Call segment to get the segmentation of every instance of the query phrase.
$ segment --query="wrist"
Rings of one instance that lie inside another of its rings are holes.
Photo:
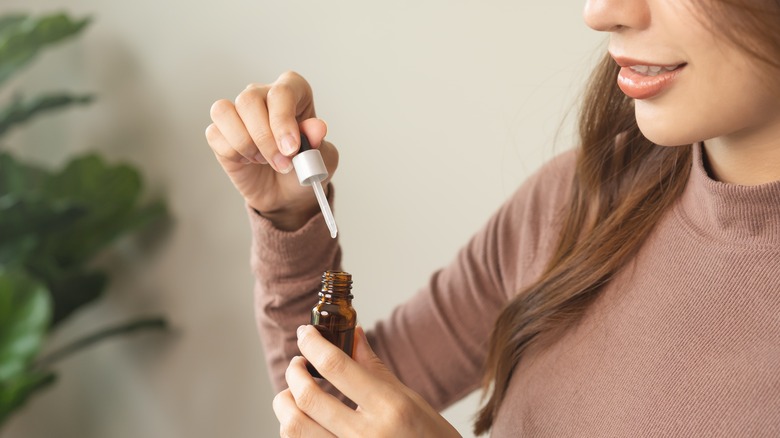
[[[256,207],[248,202],[248,205],[253,209],[255,213],[261,216],[270,222],[276,228],[282,231],[295,231],[301,228],[313,217],[320,213],[319,205],[314,198],[313,194],[309,193],[304,199],[297,202],[285,202],[282,207],[262,209]],[[333,189],[332,184],[327,184],[324,188],[329,203],[333,204]]]
[[[320,211],[317,205],[313,207],[302,211],[289,211],[288,209],[263,212],[253,207],[254,212],[266,219],[277,229],[284,231],[295,231],[301,228],[313,217]]]

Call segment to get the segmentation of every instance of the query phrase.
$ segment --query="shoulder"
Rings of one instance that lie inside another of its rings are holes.
[[[572,180],[574,176],[579,149],[570,149],[559,154],[547,162],[531,175],[528,179],[518,190],[518,192],[529,191],[542,191],[546,194],[555,194],[568,195]]]
[[[550,221],[553,216],[557,217],[565,206],[569,197],[575,172],[578,150],[573,148],[559,154],[544,164],[520,185],[507,201],[503,208],[514,217],[521,216],[526,217],[533,223],[540,226]]]
[[[509,275],[507,279],[513,283],[506,289],[510,293],[515,293],[538,278],[550,258],[559,238],[559,231],[567,211],[577,158],[577,149],[562,152],[544,164],[520,185],[493,217],[494,237],[501,242],[496,245],[508,256],[504,258],[506,264],[500,268]]]

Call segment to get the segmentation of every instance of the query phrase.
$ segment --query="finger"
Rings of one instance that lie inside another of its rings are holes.
[[[366,335],[362,326],[357,326],[355,330],[355,343],[353,351],[353,359],[359,364],[372,371],[376,376],[382,376],[385,381],[392,382],[400,382],[397,378],[377,356],[372,349],[367,339]]]
[[[370,407],[372,403],[372,397],[379,393],[385,393],[393,390],[387,386],[391,385],[386,379],[386,375],[379,376],[372,374],[370,369],[365,368],[353,360],[341,350],[323,338],[319,332],[311,325],[306,325],[298,328],[297,334],[298,338],[298,346],[301,352],[320,373],[326,379],[351,400],[362,407]]]
[[[284,163],[297,152],[300,146],[300,138],[298,120],[304,120],[315,116],[311,87],[303,77],[294,72],[289,71],[282,74],[269,88],[266,96],[269,124],[281,156],[276,156],[272,159]]]
[[[247,164],[251,163],[248,159],[239,154],[229,143],[219,129],[216,124],[212,123],[206,128],[205,133],[206,138],[209,145],[215,154],[223,160],[235,163]]]
[[[355,330],[355,345],[353,351],[353,358],[359,363],[366,363],[378,359],[369,344],[362,326],[357,326]]]
[[[261,160],[271,163],[275,170],[287,174],[292,168],[292,163],[290,159],[282,154],[269,124],[269,112],[267,99],[268,87],[261,87],[250,85],[236,97],[236,110],[256,148],[254,159],[259,162]]]
[[[293,156],[298,151],[300,144],[300,139],[298,122],[297,117],[297,108],[299,104],[304,98],[301,94],[301,90],[297,89],[294,84],[288,81],[279,80],[270,87],[267,97],[268,105],[268,118],[271,130],[278,146],[279,151],[286,156]]]
[[[306,136],[313,148],[319,148],[327,133],[327,125],[323,120],[315,118],[311,118],[300,122],[299,127],[300,131]]]
[[[300,75],[292,71],[288,71],[279,76],[273,85],[281,84],[285,84],[296,91],[298,99],[295,118],[299,121],[317,117],[314,109],[313,94],[311,87],[307,81]]]
[[[215,102],[212,106],[210,112],[212,120],[232,148],[239,154],[250,161],[254,161],[258,151],[241,118],[238,114],[233,103],[225,99],[222,99]]]
[[[290,362],[285,375],[287,383],[298,408],[314,421],[337,436],[344,436],[346,432],[345,426],[352,425],[357,419],[354,411],[345,405],[335,397],[322,389],[313,378],[306,368],[306,361],[303,357],[297,356]]]
[[[273,400],[273,409],[280,423],[280,437],[325,437],[330,438],[335,436],[333,435],[310,418],[298,408],[294,399],[289,389],[278,393]]]

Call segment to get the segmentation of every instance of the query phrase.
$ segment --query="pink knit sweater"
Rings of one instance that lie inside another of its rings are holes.
[[[780,182],[751,187],[724,184],[710,179],[703,167],[701,149],[695,146],[693,171],[684,194],[660,221],[635,258],[612,280],[581,321],[553,345],[530,351],[516,369],[491,433],[496,437],[624,437],[665,436],[780,437]],[[566,152],[546,165],[521,187],[459,253],[449,267],[435,273],[418,294],[369,331],[368,338],[376,352],[404,383],[417,391],[436,408],[444,408],[478,387],[492,323],[504,304],[539,275],[555,243],[559,217],[573,170],[574,152]],[[257,320],[272,380],[279,390],[285,386],[283,374],[291,356],[296,355],[295,328],[306,322],[323,271],[340,266],[340,250],[318,215],[297,232],[281,232],[257,214],[249,212],[253,232],[252,265],[256,278]]]

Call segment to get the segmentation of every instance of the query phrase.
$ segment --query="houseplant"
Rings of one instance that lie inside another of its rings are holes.
[[[3,106],[0,102],[0,425],[33,394],[50,385],[55,379],[54,364],[64,357],[105,338],[143,329],[165,328],[165,319],[158,317],[139,318],[90,333],[68,345],[42,356],[41,351],[47,337],[78,310],[98,299],[108,286],[108,274],[95,265],[94,260],[121,237],[133,234],[168,217],[162,201],[142,202],[142,179],[137,169],[125,164],[111,165],[95,153],[74,157],[60,169],[53,170],[16,158],[5,145],[6,134],[12,129],[45,113],[91,103],[93,95],[58,92],[39,95],[29,98],[17,93]],[[38,16],[19,14],[0,16],[0,87],[32,61],[40,51],[81,33],[89,24],[89,18],[74,19],[63,12]]]

